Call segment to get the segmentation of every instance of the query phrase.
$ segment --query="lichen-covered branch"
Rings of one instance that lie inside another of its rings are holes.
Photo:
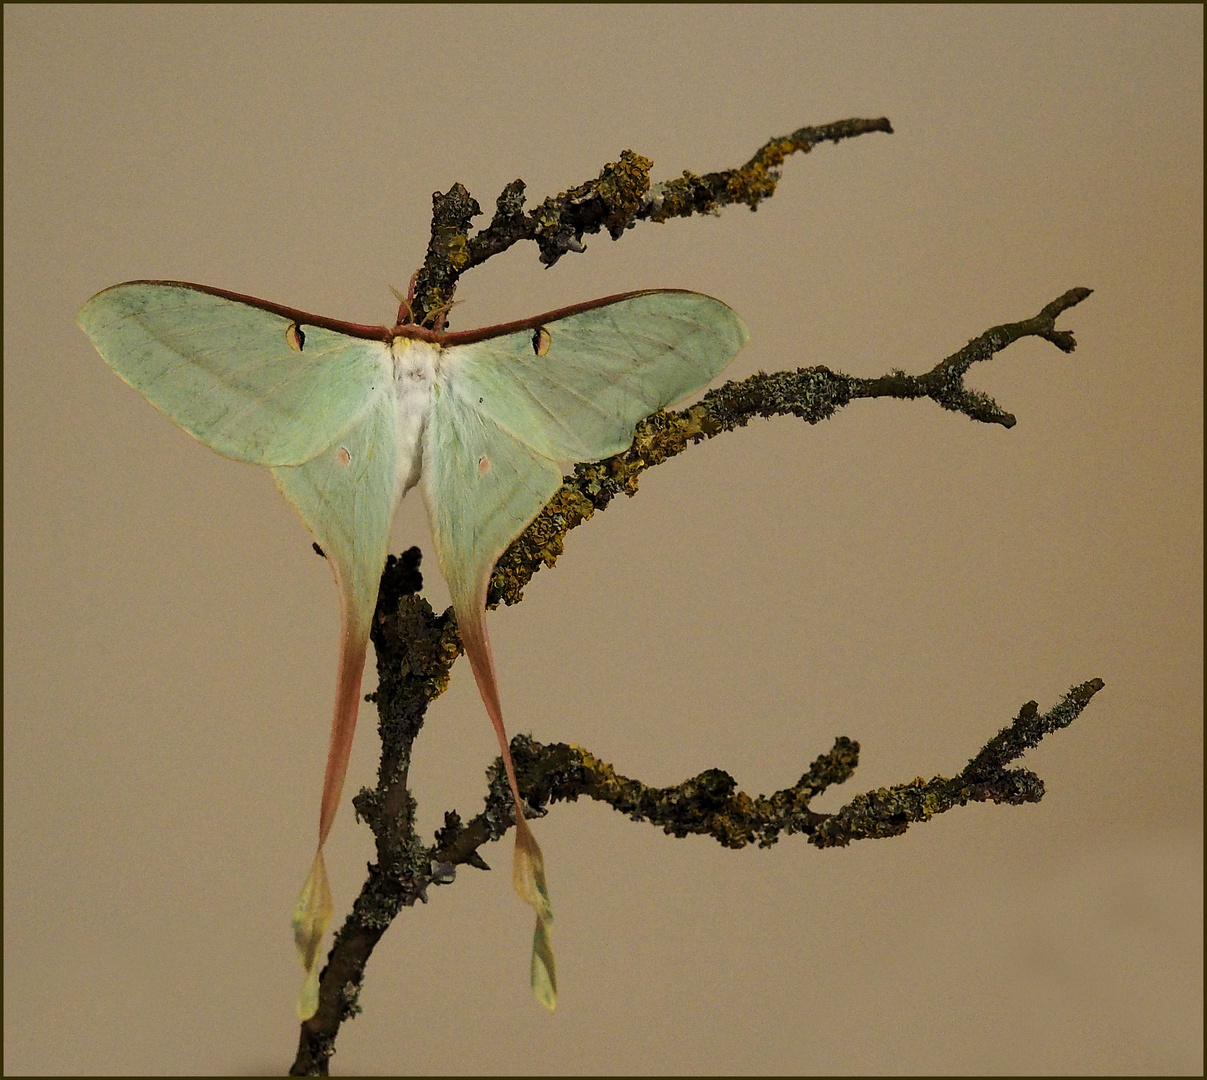
[[[832,749],[817,759],[792,787],[754,799],[739,791],[731,775],[713,768],[670,788],[653,788],[617,773],[613,767],[580,747],[563,744],[544,745],[520,734],[511,740],[512,752],[526,802],[534,814],[543,814],[550,803],[587,797],[606,803],[635,820],[659,825],[666,833],[680,838],[691,834],[710,834],[724,846],[737,849],[755,841],[764,848],[772,845],[781,833],[813,833],[826,816],[809,810],[809,801],[831,786],[848,780],[858,764],[859,744],[842,736]],[[491,768],[485,811],[463,826],[457,815],[446,815],[445,827],[437,835],[437,860],[449,864],[468,863],[482,844],[496,838],[497,822],[509,805],[505,782],[499,778],[501,758]]]
[[[854,840],[899,835],[913,825],[970,802],[1023,803],[1040,801],[1044,793],[1043,781],[1028,769],[1008,767],[1047,734],[1072,724],[1104,684],[1097,678],[1072,688],[1047,714],[1039,715],[1036,701],[1026,702],[1013,722],[990,741],[956,777],[921,779],[861,794],[831,815],[809,810],[810,801],[831,786],[848,780],[858,766],[859,744],[840,736],[829,753],[819,756],[794,785],[767,796],[752,797],[738,790],[735,780],[723,770],[712,769],[672,787],[655,788],[625,777],[584,749],[564,744],[541,744],[523,735],[512,738],[511,747],[525,800],[536,816],[551,803],[587,797],[606,803],[634,820],[659,825],[669,836],[710,835],[725,847],[772,846],[782,834],[803,833],[817,847],[845,846]],[[433,858],[446,866],[469,862],[479,846],[498,837],[498,823],[511,809],[499,761],[495,761],[485,811],[463,827],[456,815],[446,815],[446,827],[438,833]]]
[[[1016,420],[986,395],[963,385],[964,376],[973,363],[988,359],[1022,337],[1038,336],[1069,353],[1076,348],[1072,332],[1055,330],[1055,318],[1090,295],[1091,289],[1075,287],[1045,306],[1036,317],[991,328],[920,376],[897,370],[875,379],[855,378],[821,367],[757,374],[708,392],[698,405],[675,412],[659,411],[638,424],[633,443],[625,452],[603,461],[579,465],[540,514],[498,560],[491,580],[488,605],[518,603],[523,589],[542,565],[551,567],[562,552],[566,533],[602,510],[619,494],[635,495],[641,473],[684,451],[688,446],[745,425],[755,418],[791,415],[815,425],[857,398],[930,398],[946,409],[963,413],[973,420],[1012,427]]]
[[[566,252],[584,252],[583,236],[606,230],[614,240],[643,219],[658,222],[699,213],[715,213],[728,204],[746,204],[752,209],[774,193],[784,158],[826,141],[836,142],[871,132],[893,133],[887,118],[846,120],[798,130],[785,137],[771,139],[742,167],[698,176],[688,172],[677,178],[650,186],[649,174],[654,162],[627,149],[616,162],[606,164],[598,177],[547,199],[525,213],[525,182],[515,179],[499,194],[491,223],[471,236],[470,224],[483,210],[463,184],[454,184],[447,193],[434,192],[431,236],[423,267],[416,273],[410,305],[413,322],[439,323],[450,306],[461,275],[524,239],[537,244],[541,263],[552,267]]]
[[[780,167],[787,156],[797,152],[808,152],[820,142],[841,140],[872,132],[893,133],[890,121],[884,117],[875,119],[850,119],[826,125],[802,127],[788,136],[771,139],[745,164],[738,168],[699,176],[685,170],[681,177],[652,186],[636,215],[637,220],[666,221],[674,217],[685,217],[701,213],[715,213],[722,207],[733,204],[745,204],[755,211],[761,201],[772,196],[780,178]]]

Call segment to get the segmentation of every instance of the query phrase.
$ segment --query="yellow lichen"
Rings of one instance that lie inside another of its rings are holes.
[[[457,270],[463,269],[469,261],[470,257],[467,236],[463,233],[458,232],[449,238],[446,244],[446,248],[451,265]]]

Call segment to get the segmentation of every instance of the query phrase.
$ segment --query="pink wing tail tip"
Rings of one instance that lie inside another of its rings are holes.
[[[485,621],[485,585],[484,583],[471,603],[454,602],[454,609],[463,646],[470,663],[482,700],[496,734],[509,783],[516,806],[517,822],[523,819],[518,788],[503,717],[492,653]]]
[[[350,757],[359,711],[361,683],[368,647],[368,628],[349,629],[346,622],[341,639],[336,694],[320,808],[319,839],[320,846],[325,842],[337,812]]]

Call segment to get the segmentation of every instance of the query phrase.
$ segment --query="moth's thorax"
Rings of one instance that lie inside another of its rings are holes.
[[[432,343],[398,336],[391,341],[389,349],[393,367],[393,396],[397,436],[396,449],[398,495],[402,495],[418,481],[422,466],[422,438],[431,405],[431,398],[440,348]]]
[[[437,344],[400,335],[392,339],[389,347],[393,363],[395,383],[400,390],[406,387],[423,385],[430,386],[434,378],[440,350]]]

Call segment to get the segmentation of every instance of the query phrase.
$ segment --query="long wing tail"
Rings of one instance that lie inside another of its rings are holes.
[[[513,884],[520,897],[533,908],[536,915],[531,966],[532,989],[539,1001],[552,1011],[556,1002],[556,973],[550,938],[553,915],[545,876],[542,852],[525,819],[502,713],[493,661],[485,619],[486,586],[484,582],[471,602],[454,604],[460,635],[486,709],[496,733],[515,808],[516,836],[513,857]]]
[[[368,646],[368,625],[345,597],[341,597],[343,614],[336,698],[321,800],[318,846],[310,872],[294,910],[292,924],[295,942],[307,974],[297,1002],[299,1019],[307,1020],[317,1012],[320,968],[318,961],[320,943],[331,918],[333,907],[323,854],[323,847],[335,817],[346,774],[357,721],[361,682]]]

